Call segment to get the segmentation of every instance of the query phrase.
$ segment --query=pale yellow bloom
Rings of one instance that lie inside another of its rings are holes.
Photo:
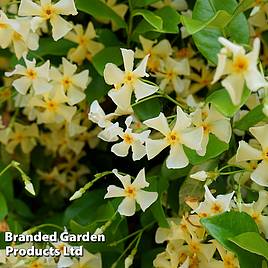
[[[9,153],[13,153],[15,148],[19,145],[20,145],[23,152],[27,154],[28,153],[36,146],[37,143],[35,139],[39,137],[38,128],[36,124],[33,124],[28,126],[22,125],[18,123],[14,123],[14,127],[12,131],[8,136],[8,140],[6,145],[6,149]]]
[[[52,28],[52,38],[56,41],[63,37],[72,29],[72,25],[61,17],[60,15],[77,15],[78,13],[75,6],[74,0],[61,0],[54,4],[49,0],[40,0],[40,5],[30,0],[22,0],[20,4],[18,14],[21,16],[33,16],[31,23],[31,28],[34,32],[42,26],[46,21],[50,21]]]
[[[77,63],[78,64],[82,64],[82,62],[86,59],[90,60],[91,62],[93,56],[99,52],[104,48],[103,44],[100,43],[93,40],[97,37],[97,36],[92,22],[89,22],[87,26],[86,30],[84,30],[82,25],[78,24],[73,27],[73,30],[66,35],[65,38],[79,45],[75,48],[71,48],[67,56],[70,60]]]

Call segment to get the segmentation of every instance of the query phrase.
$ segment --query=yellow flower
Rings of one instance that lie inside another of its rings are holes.
[[[65,36],[65,38],[79,45],[75,48],[71,48],[67,56],[70,60],[77,63],[78,64],[82,64],[82,62],[87,58],[90,62],[92,58],[92,57],[105,47],[100,43],[92,40],[96,38],[96,33],[93,25],[92,22],[89,22],[85,32],[82,25],[78,24],[74,26],[72,31]]]
[[[28,153],[35,147],[36,143],[36,138],[38,138],[39,134],[38,132],[38,128],[36,124],[28,125],[30,126],[25,126],[18,123],[14,123],[14,127],[10,134],[9,133],[8,140],[6,145],[6,149],[9,153],[13,153],[15,148],[18,146],[16,145],[21,145],[21,148],[23,152],[27,154]]]

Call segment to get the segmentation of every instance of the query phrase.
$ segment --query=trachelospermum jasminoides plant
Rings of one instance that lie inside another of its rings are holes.
[[[7,256],[2,242],[0,252],[0,264],[4,267],[76,267],[207,268],[254,268],[267,267],[268,211],[268,84],[267,80],[268,54],[267,28],[268,12],[268,1],[240,0],[211,1],[197,0],[89,0],[23,0],[19,1],[3,0],[0,4],[0,67],[1,77],[0,98],[0,232],[8,231],[27,234],[61,232],[86,233],[105,236],[106,242],[97,244],[57,240],[46,243],[11,243],[14,248],[27,250],[32,247],[59,250],[59,256]],[[83,256],[65,256],[63,251],[75,245],[83,245]]]

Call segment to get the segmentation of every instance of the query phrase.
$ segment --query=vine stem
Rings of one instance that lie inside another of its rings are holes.
[[[150,227],[155,224],[155,221],[152,222],[141,229],[138,230],[119,240],[111,243],[107,245],[112,247],[115,246],[116,246],[121,243],[135,235],[140,233],[143,232]]]

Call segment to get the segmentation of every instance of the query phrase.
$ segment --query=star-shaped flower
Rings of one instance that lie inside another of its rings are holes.
[[[146,180],[145,175],[145,171],[143,168],[138,174],[135,180],[131,184],[131,178],[129,174],[124,176],[119,174],[117,170],[113,170],[113,172],[121,182],[124,188],[120,188],[114,185],[110,185],[107,189],[107,193],[104,198],[124,197],[123,201],[119,204],[118,211],[121,215],[127,216],[131,216],[135,214],[136,206],[136,201],[140,206],[143,212],[144,211],[155,202],[158,196],[158,192],[150,192],[142,190],[144,188],[149,186],[149,184]]]

